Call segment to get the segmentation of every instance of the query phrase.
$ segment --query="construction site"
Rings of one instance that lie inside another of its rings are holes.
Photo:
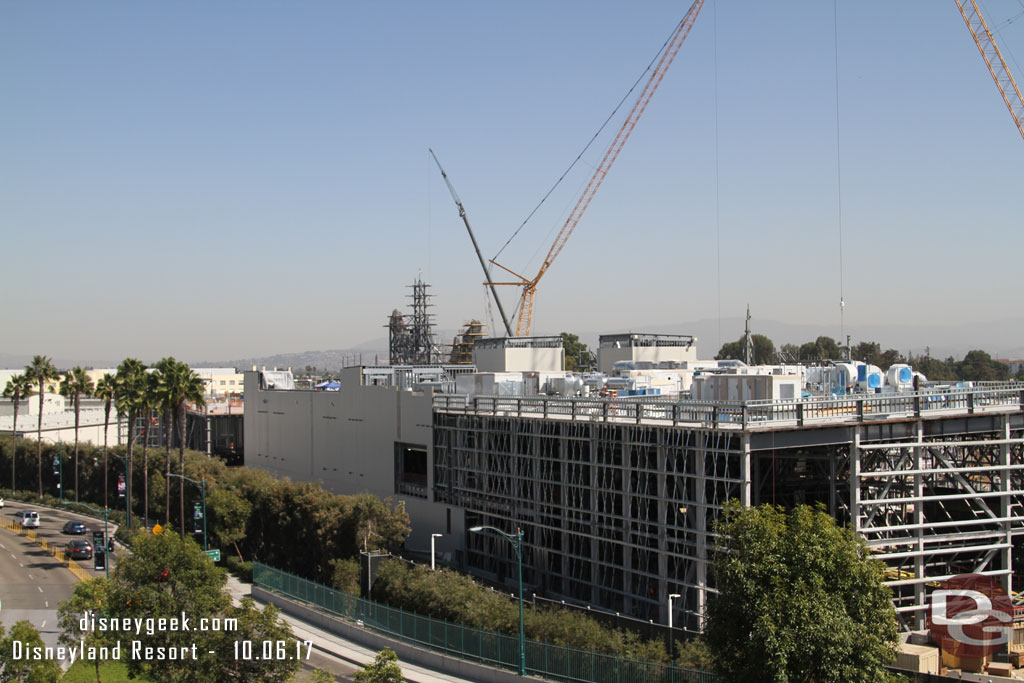
[[[864,539],[872,555],[885,563],[899,623],[906,633],[926,630],[930,593],[940,582],[965,573],[994,577],[1010,596],[1016,596],[1015,572],[1024,567],[1024,388],[1021,382],[933,382],[905,363],[882,369],[848,357],[812,365],[751,363],[749,327],[746,336],[746,359],[705,360],[694,337],[633,332],[600,337],[596,372],[568,372],[561,337],[531,336],[534,300],[539,282],[566,245],[697,18],[704,2],[697,0],[677,27],[621,127],[563,225],[535,276],[522,276],[482,254],[460,197],[434,156],[473,245],[499,319],[490,325],[471,319],[447,349],[434,339],[428,286],[419,276],[411,287],[411,314],[394,310],[388,319],[389,364],[343,368],[338,393],[293,390],[282,372],[247,372],[245,399],[247,464],[300,480],[319,480],[336,493],[370,492],[404,501],[414,528],[406,547],[423,550],[434,542],[448,563],[499,584],[513,585],[518,560],[503,537],[469,532],[474,526],[521,531],[524,593],[693,633],[701,632],[706,605],[716,589],[708,576],[716,545],[714,523],[727,500],[739,500],[744,506],[818,504]],[[974,0],[956,3],[1022,135],[1024,104]],[[501,285],[520,288],[517,306],[507,312],[498,293]],[[1008,646],[1010,654],[1024,651],[1024,624]],[[988,664],[942,661],[946,666],[983,667]],[[493,265],[513,277],[496,282]]]

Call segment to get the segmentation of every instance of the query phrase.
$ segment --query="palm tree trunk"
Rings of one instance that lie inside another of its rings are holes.
[[[104,508],[105,510],[109,509],[108,486],[109,475],[108,464],[108,442],[109,420],[109,408],[107,408],[105,412],[104,446]]]
[[[42,478],[41,455],[41,427],[43,416],[44,393],[45,389],[44,381],[40,380],[39,407],[37,434],[37,442],[38,492],[40,499],[42,496]]]
[[[15,467],[17,450],[17,432],[16,428],[18,413],[18,401],[15,401],[14,406],[12,433],[12,478],[11,487],[12,493],[16,492]],[[20,396],[16,398],[20,399]]]
[[[78,444],[80,417],[80,399],[77,393],[74,400],[75,410],[75,442],[74,447],[75,469],[75,503],[79,502],[79,449]]]
[[[185,534],[184,491],[184,471],[185,431],[185,404],[183,400],[178,406],[179,466],[180,481],[179,492],[180,519],[181,537],[183,541]]]
[[[165,446],[166,450],[165,463],[165,524],[170,524],[170,497],[171,479],[169,475],[171,472],[171,442],[173,427],[173,414],[171,406],[168,404],[165,408]]]
[[[134,438],[134,429],[137,416],[134,410],[129,410],[128,415],[128,432],[126,462],[126,489],[128,517],[129,522],[127,526],[131,531],[130,516],[130,510],[132,506],[132,461]]]
[[[143,475],[144,497],[144,529],[148,522],[148,456],[147,451],[150,426],[150,415],[148,410],[143,434]]]

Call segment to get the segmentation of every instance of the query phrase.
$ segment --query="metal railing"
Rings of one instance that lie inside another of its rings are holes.
[[[537,417],[581,421],[690,424],[723,428],[750,429],[791,426],[852,423],[927,416],[970,414],[995,411],[1020,410],[1024,405],[1024,384],[1012,383],[987,383],[983,386],[970,388],[929,389],[914,392],[866,394],[779,400],[721,401],[699,401],[644,397],[588,398],[501,396],[474,396],[437,394],[433,398],[433,410],[440,412],[496,416]]]
[[[391,637],[450,656],[516,672],[519,668],[519,635],[488,631],[416,614],[348,594],[260,563],[253,562],[253,581],[257,586],[309,604],[319,610],[352,621],[361,621],[363,626],[385,633]],[[528,675],[570,683],[719,683],[720,679],[715,673],[654,662],[628,659],[614,655],[526,640],[526,669]]]

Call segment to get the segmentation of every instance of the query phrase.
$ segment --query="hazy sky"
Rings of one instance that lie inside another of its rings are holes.
[[[212,359],[351,346],[381,336],[390,310],[407,305],[408,286],[421,270],[435,295],[437,325],[451,328],[486,313],[481,273],[462,223],[427,149],[434,148],[464,202],[486,257],[492,257],[588,141],[668,38],[689,3],[594,0],[495,2],[0,2],[0,230],[4,263],[0,302],[0,352],[83,358]],[[741,315],[748,302],[759,318],[820,325],[822,334],[840,336],[840,290],[846,297],[845,329],[857,340],[857,325],[930,322],[949,317],[976,322],[1020,316],[1024,276],[1024,144],[953,2],[859,0],[834,3],[817,0],[771,3],[708,0],[689,38],[583,220],[537,291],[534,332],[613,329]],[[513,270],[532,276],[633,99],[499,260]],[[984,9],[1017,78],[1024,80],[1024,2],[990,0]],[[510,309],[518,290],[506,288],[503,300]]]

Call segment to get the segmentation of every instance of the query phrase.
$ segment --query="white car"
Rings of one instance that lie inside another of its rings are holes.
[[[4,501],[2,497],[0,497],[0,508],[3,508],[4,506]]]
[[[40,524],[38,512],[31,510],[21,510],[16,513],[15,517],[19,520],[23,528],[38,528]]]

